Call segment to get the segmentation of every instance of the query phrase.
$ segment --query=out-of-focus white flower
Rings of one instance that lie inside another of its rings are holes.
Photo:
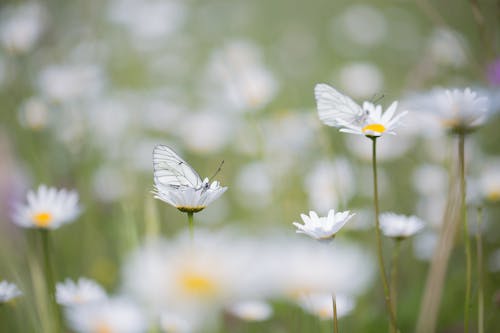
[[[93,303],[88,303],[78,306],[68,307],[66,313],[70,327],[75,331],[79,333],[93,333],[97,332],[116,333],[139,333],[146,332],[147,328],[147,322],[139,308],[129,300],[120,298],[115,298]]]
[[[72,221],[80,214],[80,208],[78,205],[78,195],[76,191],[68,191],[64,189],[58,190],[55,188],[49,188],[44,185],[40,185],[37,192],[29,191],[27,195],[27,204],[18,204],[15,208],[13,219],[16,224],[22,227],[29,228],[54,229],[58,228],[62,225]]]
[[[393,213],[384,213],[380,215],[380,227],[385,236],[393,238],[400,240],[410,237],[414,235],[424,228],[425,224],[418,217],[414,216],[410,216],[400,215]]]
[[[196,330],[196,324],[193,318],[187,318],[180,315],[168,312],[161,313],[160,322],[160,327],[162,332],[169,333],[190,333]]]
[[[22,295],[22,293],[19,289],[14,283],[10,283],[6,281],[1,281],[0,284],[0,305],[18,297]]]
[[[67,65],[53,65],[43,69],[39,75],[38,80],[38,87],[42,95],[51,100],[59,102],[70,102],[82,98],[87,98],[95,96],[100,92],[104,85],[105,80],[103,70],[98,65],[92,64]]]
[[[383,90],[384,78],[379,68],[370,63],[359,62],[348,64],[340,69],[339,76],[339,82],[343,89],[352,96],[359,98],[369,98],[375,96]]]
[[[243,320],[248,321],[264,321],[270,318],[273,314],[273,310],[270,304],[266,302],[262,301],[254,300],[247,300],[238,302],[231,305],[227,308],[228,312],[237,317]]]
[[[377,9],[368,5],[354,5],[349,7],[342,15],[340,18],[340,22],[344,31],[351,40],[356,43],[365,46],[371,46],[383,40],[387,33],[387,23],[382,13]]]
[[[92,303],[105,300],[107,295],[103,287],[93,280],[85,278],[79,278],[77,282],[67,279],[62,283],[57,283],[56,288],[56,299],[59,304],[66,306],[83,305],[83,304]]]
[[[435,250],[437,246],[439,240],[438,234],[432,231],[425,232],[425,231],[415,236],[413,242],[413,250],[415,257],[423,261],[430,261],[432,258]]]
[[[466,133],[472,131],[483,124],[487,118],[489,110],[489,102],[486,96],[480,96],[468,88],[462,91],[457,89],[449,90],[439,88],[420,96],[413,97],[413,108],[424,111],[430,112],[441,124],[445,129],[453,133]]]
[[[336,214],[334,209],[330,209],[326,217],[319,217],[316,212],[310,210],[309,216],[302,214],[301,215],[304,224],[300,224],[296,222],[292,223],[297,227],[297,233],[302,233],[318,240],[326,240],[333,239],[338,231],[355,215],[350,213],[350,211],[338,212]]]
[[[438,195],[446,192],[448,184],[448,175],[446,170],[442,166],[430,164],[423,164],[418,167],[414,172],[412,179],[413,185],[418,192],[420,194],[424,196],[434,195]]]
[[[93,190],[98,199],[107,202],[111,202],[116,201],[128,194],[131,186],[125,179],[124,171],[114,166],[103,164],[93,174],[92,184]]]
[[[278,84],[274,77],[266,67],[262,66],[260,52],[257,46],[247,41],[235,41],[225,45],[222,49],[215,51],[208,67],[208,79],[210,86],[214,86],[217,90],[215,92],[211,90],[207,91],[208,95],[211,99],[216,99],[217,105],[220,105],[221,101],[228,103],[228,108],[243,112],[262,108],[272,100],[276,93],[278,88]],[[223,96],[216,92],[222,89]]]
[[[167,38],[177,31],[181,27],[185,20],[186,12],[185,2],[172,0],[112,0],[110,6],[109,11],[109,15],[112,21],[125,26],[138,43],[142,40],[156,41]]]
[[[19,111],[19,120],[22,126],[35,130],[40,130],[46,128],[48,124],[49,120],[49,107],[47,103],[42,99],[38,97],[31,97],[23,103]]]
[[[447,191],[428,195],[421,195],[417,201],[416,209],[416,213],[423,219],[428,222],[430,226],[437,228],[441,228],[443,221],[443,212],[445,211],[447,202]]]
[[[305,176],[304,187],[309,198],[309,203],[313,209],[321,213],[326,213],[332,207],[344,206],[352,198],[355,193],[355,178],[353,172],[353,167],[346,158],[339,156],[332,162],[325,160],[317,162],[311,169],[311,171]]]
[[[500,160],[497,159],[487,163],[480,177],[479,182],[479,190],[481,193],[482,197],[489,201],[494,202],[500,202]]]
[[[261,208],[266,207],[272,203],[271,199],[272,195],[274,180],[272,176],[270,168],[266,163],[260,162],[253,162],[243,166],[236,176],[235,187],[238,192],[237,200],[241,205],[250,209]]]
[[[428,42],[429,51],[431,59],[435,61],[437,64],[450,66],[459,68],[467,63],[466,49],[467,47],[464,38],[455,31],[441,28],[435,31],[431,36]]]
[[[307,294],[300,297],[297,302],[299,306],[306,311],[324,320],[333,318],[333,311],[332,294]],[[353,298],[342,294],[339,294],[335,296],[337,311],[337,317],[339,318],[343,317],[347,315],[353,310],[355,306],[355,302]]]
[[[0,28],[0,41],[4,48],[13,53],[23,53],[31,51],[42,34],[45,28],[46,14],[46,10],[40,3],[34,2],[30,2],[19,6],[10,8],[5,8],[5,12],[2,12]]]

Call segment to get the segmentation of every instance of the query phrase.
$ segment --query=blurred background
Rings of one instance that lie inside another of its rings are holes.
[[[0,278],[17,282],[26,295],[0,319],[1,332],[31,332],[36,323],[29,293],[26,232],[13,224],[10,215],[12,204],[24,200],[27,190],[41,184],[78,190],[84,211],[78,221],[53,232],[57,278],[88,276],[102,283],[111,293],[120,287],[120,268],[128,253],[150,235],[172,236],[187,226],[184,214],[152,197],[152,148],[159,143],[170,145],[202,175],[210,177],[223,159],[225,163],[216,179],[229,188],[226,194],[196,216],[196,224],[210,229],[235,228],[249,234],[267,231],[294,234],[293,221],[300,221],[300,214],[313,210],[323,215],[331,208],[356,211],[356,218],[339,237],[373,250],[371,148],[366,138],[343,134],[319,122],[313,91],[315,83],[329,83],[357,101],[372,100],[387,107],[394,100],[402,101],[400,109],[412,109],[404,98],[437,87],[469,87],[490,98],[493,113],[500,109],[499,2],[491,0],[479,1],[480,11],[474,12],[471,2],[463,0],[370,1],[116,0],[46,1],[1,1],[0,11]],[[402,246],[399,313],[402,331],[414,330],[429,262],[438,237],[455,149],[454,140],[411,112],[397,136],[379,139],[381,210],[419,216],[428,223],[425,231]],[[486,202],[484,228],[486,326],[490,332],[500,331],[500,210],[494,202],[500,200],[499,118],[493,114],[487,124],[471,137],[467,147],[470,207]],[[462,248],[457,247],[451,257],[438,324],[439,332],[459,332],[462,319],[464,261]],[[387,326],[382,299],[376,278],[372,289],[359,299],[353,313],[340,320],[344,332],[379,332]],[[298,330],[279,317],[259,327],[259,332],[293,332]],[[329,331],[329,321],[318,324],[318,331]],[[476,210],[472,207],[470,217],[473,233]]]

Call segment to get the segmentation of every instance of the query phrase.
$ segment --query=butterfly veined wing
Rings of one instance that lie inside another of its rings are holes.
[[[188,187],[197,189],[201,187],[203,182],[197,172],[185,161],[179,156],[172,149],[165,145],[156,145],[153,151],[153,156],[154,178],[155,183],[176,188]]]
[[[340,126],[339,121],[351,123],[356,121],[362,117],[364,113],[362,108],[350,98],[347,96],[342,94],[332,87],[326,84],[317,84],[315,87],[315,95],[318,113],[321,121],[328,125],[337,127]]]

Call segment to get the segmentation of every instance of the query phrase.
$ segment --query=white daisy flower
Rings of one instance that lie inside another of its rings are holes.
[[[155,185],[154,197],[168,203],[183,212],[198,212],[202,210],[222,195],[227,189],[227,187],[222,187],[218,181],[215,181],[210,184],[208,178],[203,179],[203,184],[200,189],[191,187],[183,188],[173,188],[169,186],[165,186],[159,183]]]
[[[57,229],[62,225],[73,221],[79,214],[81,209],[78,204],[78,195],[76,191],[68,191],[64,189],[58,190],[54,188],[41,185],[36,192],[32,191],[27,192],[27,204],[19,204],[16,208],[13,219],[16,224],[22,227],[28,228]]]
[[[379,137],[385,134],[390,134],[394,135],[396,134],[394,130],[400,125],[402,117],[407,113],[406,111],[396,115],[395,114],[397,108],[398,102],[394,101],[385,112],[382,112],[382,106],[373,104],[369,102],[363,102],[363,109],[366,115],[361,121],[348,122],[340,119],[339,124],[343,127],[340,131],[342,132],[368,136],[369,137]]]
[[[315,95],[317,103],[318,114],[322,122],[329,126],[338,127],[344,132],[372,137],[379,137],[385,134],[391,134],[395,135],[394,129],[399,126],[401,118],[407,113],[406,111],[396,115],[395,114],[398,105],[397,101],[393,102],[383,114],[381,105],[375,105],[369,102],[364,102],[362,107],[355,102],[349,97],[341,93],[330,86],[325,84],[317,84],[315,88]]]
[[[232,304],[227,310],[233,315],[243,320],[248,321],[264,321],[270,318],[273,314],[273,310],[271,306],[267,302],[255,300],[251,300],[247,301],[242,301]]]
[[[194,332],[199,324],[195,318],[189,318],[179,315],[175,313],[167,312],[161,313],[160,322],[160,327],[162,332],[169,333],[189,333]]]
[[[428,94],[414,98],[413,102],[416,108],[426,111],[430,111],[436,116],[443,127],[448,130],[454,133],[466,133],[472,131],[483,124],[487,118],[489,110],[489,102],[488,98],[484,96],[480,96],[469,88],[462,91],[457,89],[452,90],[440,89],[435,89]]]
[[[7,282],[8,281],[1,281],[0,284],[0,304],[5,303],[22,295],[22,293],[15,284]]]
[[[79,278],[77,282],[75,282],[67,278],[64,283],[57,283],[56,288],[56,297],[57,303],[67,306],[79,305],[106,300],[107,295],[103,287],[91,279],[83,278]]]
[[[380,215],[380,227],[385,236],[393,238],[400,240],[407,238],[414,235],[424,228],[425,225],[424,222],[415,216],[410,216],[400,215],[393,213],[385,213]]]
[[[110,299],[95,303],[89,303],[78,306],[68,307],[66,313],[71,329],[79,333],[93,333],[97,332],[116,333],[137,333],[146,332],[147,328],[147,322],[140,310],[136,305],[125,299],[117,298],[115,299]]]
[[[316,212],[310,210],[309,215],[300,214],[304,224],[300,224],[296,222],[292,222],[297,228],[297,233],[302,233],[318,240],[326,240],[333,239],[337,232],[356,214],[350,214],[350,211],[339,212],[335,213],[334,209],[330,209],[326,217],[319,217]]]
[[[329,319],[333,318],[333,311],[332,294],[321,294],[317,293],[315,294],[309,294],[302,296],[298,299],[298,304],[303,310],[316,316],[322,319]],[[347,315],[354,309],[355,303],[354,299],[348,296],[339,294],[340,295],[336,295],[336,301],[337,313],[338,319]]]

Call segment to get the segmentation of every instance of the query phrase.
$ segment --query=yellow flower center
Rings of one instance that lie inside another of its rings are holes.
[[[48,227],[53,220],[53,217],[51,213],[49,212],[39,212],[34,215],[32,219],[33,219],[33,223],[38,227],[42,227],[43,228]]]
[[[325,319],[331,317],[331,315],[330,308],[323,307],[319,309],[317,313],[320,318]]]
[[[491,201],[500,201],[500,190],[492,190],[494,191],[490,191],[487,195],[487,198]]]
[[[106,323],[104,322],[100,322],[102,323],[98,323],[98,324],[95,328],[94,333],[113,333],[113,331],[111,327]]]
[[[181,285],[185,292],[193,295],[204,296],[209,296],[215,293],[216,289],[216,284],[209,277],[201,275],[201,274],[193,272],[185,272],[181,277],[180,281]]]
[[[381,133],[384,133],[386,130],[385,126],[381,124],[369,124],[362,128],[362,132],[365,133],[369,131]]]

